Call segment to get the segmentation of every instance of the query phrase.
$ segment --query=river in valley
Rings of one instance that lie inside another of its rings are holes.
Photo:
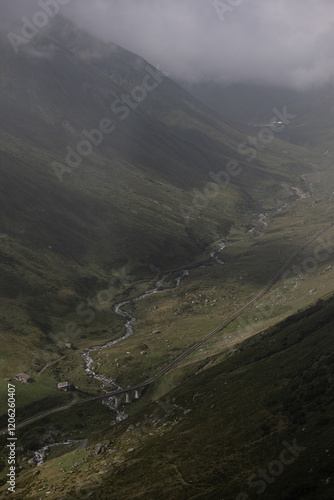
[[[110,392],[111,388],[122,389],[120,385],[115,382],[115,380],[96,373],[94,367],[94,361],[90,354],[95,351],[101,351],[121,342],[132,336],[134,332],[133,328],[137,319],[124,309],[125,306],[143,299],[162,290],[173,290],[180,286],[183,279],[189,276],[190,272],[187,268],[180,271],[165,274],[156,281],[153,288],[142,294],[134,298],[118,303],[114,307],[114,312],[125,320],[124,327],[126,332],[120,337],[110,341],[103,345],[90,347],[81,353],[84,361],[84,370],[87,375],[92,377],[99,381],[101,389],[106,392]],[[115,408],[113,397],[105,403],[109,408],[116,412],[116,419],[115,423],[124,419],[128,416],[120,410]],[[225,247],[225,243],[219,243],[217,251],[210,252],[210,257],[214,259],[218,263],[215,265],[222,265],[225,263],[220,259],[219,254]],[[164,283],[171,278],[174,280],[175,285],[168,288],[164,288]],[[208,267],[203,265],[193,269],[191,270]]]

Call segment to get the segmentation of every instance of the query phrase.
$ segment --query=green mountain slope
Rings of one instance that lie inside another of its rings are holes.
[[[331,93],[315,109],[300,95],[293,102],[288,123],[277,123],[272,134],[262,119],[271,97],[264,102],[256,92],[260,121],[250,127],[223,120],[140,57],[114,45],[102,43],[58,16],[15,56],[6,38],[0,40],[0,173],[0,343],[0,422],[7,421],[7,378],[24,371],[34,378],[32,385],[17,384],[17,412],[19,421],[51,408],[70,403],[74,396],[56,391],[56,382],[68,380],[79,387],[75,399],[101,393],[101,382],[85,374],[82,351],[125,335],[124,319],[115,313],[114,304],[129,300],[122,308],[136,318],[133,335],[116,344],[91,353],[93,370],[125,387],[152,376],[257,295],[297,248],[332,220],[333,176],[328,144],[332,133],[330,113],[322,123]],[[138,402],[126,408],[130,419],[110,429],[113,412],[98,403],[81,404],[21,429],[20,434],[18,498],[44,498],[54,491],[53,498],[234,498],[245,500],[257,494],[248,477],[266,492],[264,498],[332,498],[331,473],[332,358],[331,335],[333,299],[314,303],[332,292],[334,247],[330,230],[322,242],[316,241],[295,259],[287,274],[243,320],[209,341],[148,390]],[[68,453],[67,445],[52,449],[49,460],[36,476],[27,461],[33,451],[53,441],[89,439],[89,447]],[[295,439],[305,450],[282,469],[277,458]],[[165,272],[171,272],[158,293],[143,296]],[[275,481],[258,479],[257,471],[270,465]],[[108,451],[96,457],[91,447],[102,440]],[[283,113],[285,93],[274,106]],[[2,457],[1,471],[3,481],[7,465]]]
[[[318,89],[313,90],[302,94],[293,104],[293,108],[298,117],[291,130],[291,139],[294,143],[307,145],[324,156],[331,158],[333,154],[333,129],[334,125],[333,114],[333,106],[334,86],[331,84]]]
[[[12,357],[10,345],[3,356],[12,363],[0,365],[4,377],[11,371],[37,371],[60,352],[52,340],[70,319],[78,319],[75,310],[77,305],[107,288],[110,280],[124,271],[129,275],[152,280],[158,269],[179,268],[189,264],[215,241],[226,236],[232,228],[247,224],[250,214],[260,213],[265,207],[277,205],[276,198],[282,195],[281,182],[303,186],[300,175],[313,168],[302,163],[307,151],[283,144],[277,139],[251,163],[236,153],[244,136],[219,118],[141,58],[113,45],[106,45],[83,32],[61,17],[54,18],[47,32],[41,32],[15,56],[7,39],[1,39],[0,130],[1,199],[0,242],[2,338],[14,334],[18,347]],[[109,311],[94,331],[117,326],[120,320]],[[143,100],[137,104],[133,96],[126,108],[118,102],[133,93]],[[216,174],[227,181],[219,190]],[[282,147],[287,148],[288,156],[281,156]],[[125,288],[119,284],[116,288],[119,293]],[[144,81],[150,90],[143,90]]]
[[[217,357],[206,359],[206,366],[196,364],[198,373],[164,397],[149,405],[145,406],[125,422],[90,436],[87,450],[57,456],[52,452],[36,477],[30,467],[25,464],[20,476],[17,498],[35,498],[34,494],[40,487],[39,496],[50,490],[54,498],[177,499],[207,498],[250,499],[262,494],[269,499],[333,499],[332,469],[333,433],[331,423],[334,409],[333,390],[333,296],[317,303]],[[60,439],[64,430],[64,420],[55,418],[52,424]],[[96,443],[104,444],[106,451],[98,456],[93,452]],[[21,439],[25,439],[30,433],[22,430]],[[76,410],[72,411],[69,420],[75,419]],[[87,408],[87,415],[95,410]]]
[[[288,132],[283,134],[285,139],[296,144],[306,146],[326,156],[332,156],[333,132],[333,85],[329,84],[309,90],[300,91],[276,87],[241,84],[228,85],[209,83],[190,85],[180,81],[182,86],[192,95],[206,103],[210,108],[221,116],[230,120],[256,125],[260,128],[272,118],[274,108],[281,109],[285,104],[288,108],[289,112],[296,115]]]
[[[285,105],[290,106],[300,96],[300,92],[282,88],[278,88],[267,86],[260,86],[248,84],[228,84],[210,83],[189,84],[186,82],[180,82],[180,85],[188,91],[192,95],[204,102],[208,107],[225,118],[242,123],[264,123],[271,118],[273,107],[280,109]]]

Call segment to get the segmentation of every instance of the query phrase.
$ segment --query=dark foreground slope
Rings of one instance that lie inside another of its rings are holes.
[[[126,500],[135,499],[231,499],[245,500],[259,497],[276,500],[329,500],[333,498],[333,420],[334,402],[333,385],[334,367],[333,334],[334,318],[333,314],[334,296],[317,303],[271,328],[240,344],[235,349],[198,366],[198,373],[163,398],[143,408],[134,416],[115,427],[91,436],[86,450],[68,453],[60,458],[52,458],[40,468],[40,475],[34,475],[34,468],[25,465],[20,477],[17,498],[44,498],[45,491],[51,491],[53,498],[98,498]],[[96,443],[104,444],[106,451],[97,457],[93,451]],[[53,424],[61,433],[65,430],[63,422],[56,420]],[[30,433],[27,429],[21,436],[21,440],[26,439]],[[215,361],[218,365],[204,369],[210,362]]]

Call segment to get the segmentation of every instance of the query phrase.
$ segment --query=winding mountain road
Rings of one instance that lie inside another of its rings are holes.
[[[56,412],[65,410],[75,405],[106,398],[123,394],[132,391],[145,388],[180,363],[185,358],[198,348],[210,338],[233,321],[245,311],[257,302],[268,292],[294,259],[307,247],[322,234],[334,225],[334,223],[331,223],[320,230],[295,251],[265,287],[251,300],[226,320],[209,333],[202,339],[193,345],[163,369],[151,378],[146,380],[141,383],[132,386],[125,389],[119,389],[102,395],[90,397],[82,400],[74,400],[70,403],[66,405],[46,411],[40,414],[18,423],[17,428],[23,427],[23,426],[36,421],[46,416]],[[2,429],[0,433],[1,434],[7,433],[7,429]]]

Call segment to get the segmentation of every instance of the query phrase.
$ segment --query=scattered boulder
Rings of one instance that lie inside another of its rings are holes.
[[[154,329],[153,334],[160,334],[161,333],[160,330],[155,330]]]
[[[104,445],[100,444],[97,444],[94,449],[96,454],[99,455],[104,453],[105,452],[105,448]]]

